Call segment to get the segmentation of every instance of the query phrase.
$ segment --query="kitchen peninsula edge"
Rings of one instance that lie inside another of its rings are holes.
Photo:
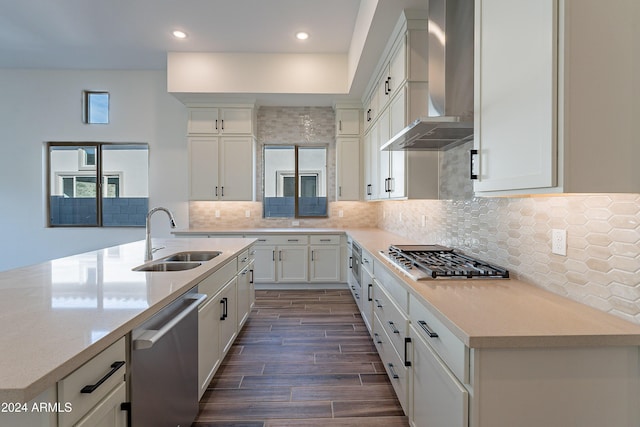
[[[154,260],[182,251],[221,251],[220,255],[191,270],[168,272],[142,272],[131,270],[145,263],[145,241],[139,241],[75,255],[21,268],[0,272],[0,347],[3,351],[0,366],[0,402],[28,402],[117,341],[178,297],[215,272],[254,243],[254,239],[234,238],[217,239],[177,238],[153,239],[154,246],[161,248],[154,253]]]

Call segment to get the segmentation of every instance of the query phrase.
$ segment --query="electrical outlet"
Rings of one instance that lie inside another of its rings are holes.
[[[399,212],[399,222],[402,222],[402,212]]]
[[[215,216],[216,218],[220,218],[221,214],[220,216],[220,210],[215,210]]]
[[[567,252],[567,234],[566,230],[558,229],[552,229],[552,253],[557,255],[566,256]]]
[[[245,210],[245,217],[248,218],[251,216],[251,211],[249,210]]]
[[[299,221],[292,221],[292,226],[299,226]]]
[[[343,211],[341,208],[338,212],[338,217],[343,217],[344,215]]]
[[[423,228],[426,227],[426,215],[422,215],[421,220],[421,224]]]

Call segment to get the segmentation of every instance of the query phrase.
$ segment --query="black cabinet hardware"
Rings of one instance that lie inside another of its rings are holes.
[[[425,322],[421,320],[419,321],[418,322],[419,326],[423,329],[430,338],[435,338],[439,337],[437,333],[433,332],[429,327],[426,322]]]
[[[408,346],[411,342],[411,338],[409,337],[405,337],[404,342],[404,365],[407,367],[412,366],[411,361],[408,360]]]
[[[478,175],[474,172],[474,161],[477,155],[478,155],[478,151],[477,149],[473,149],[471,150],[470,151],[470,179],[472,180],[476,180],[478,179]]]
[[[126,364],[124,361],[117,361],[110,365],[111,370],[97,382],[91,385],[87,385],[82,388],[80,392],[85,394],[89,394],[93,392],[117,371],[121,367]]]
[[[228,299],[227,297],[223,297],[220,302],[222,305],[222,311],[223,309],[222,315],[220,318],[220,320],[226,320],[226,319],[228,316]]]
[[[388,363],[388,367],[390,372],[393,379],[399,379],[399,375],[395,372],[395,369],[392,363]]]

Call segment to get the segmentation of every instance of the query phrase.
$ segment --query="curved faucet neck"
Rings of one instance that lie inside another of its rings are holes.
[[[175,219],[173,215],[169,209],[162,207],[155,207],[148,212],[146,219],[146,230],[145,253],[145,261],[150,261],[153,257],[153,250],[151,240],[151,218],[154,213],[158,211],[164,211],[169,217],[171,229],[176,227]]]

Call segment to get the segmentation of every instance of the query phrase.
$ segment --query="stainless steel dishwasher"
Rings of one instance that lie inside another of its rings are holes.
[[[198,413],[198,326],[197,307],[207,296],[190,290],[163,309],[138,328],[134,329],[132,333],[131,366],[130,378],[131,382],[131,426],[158,426],[183,427],[191,425]]]

